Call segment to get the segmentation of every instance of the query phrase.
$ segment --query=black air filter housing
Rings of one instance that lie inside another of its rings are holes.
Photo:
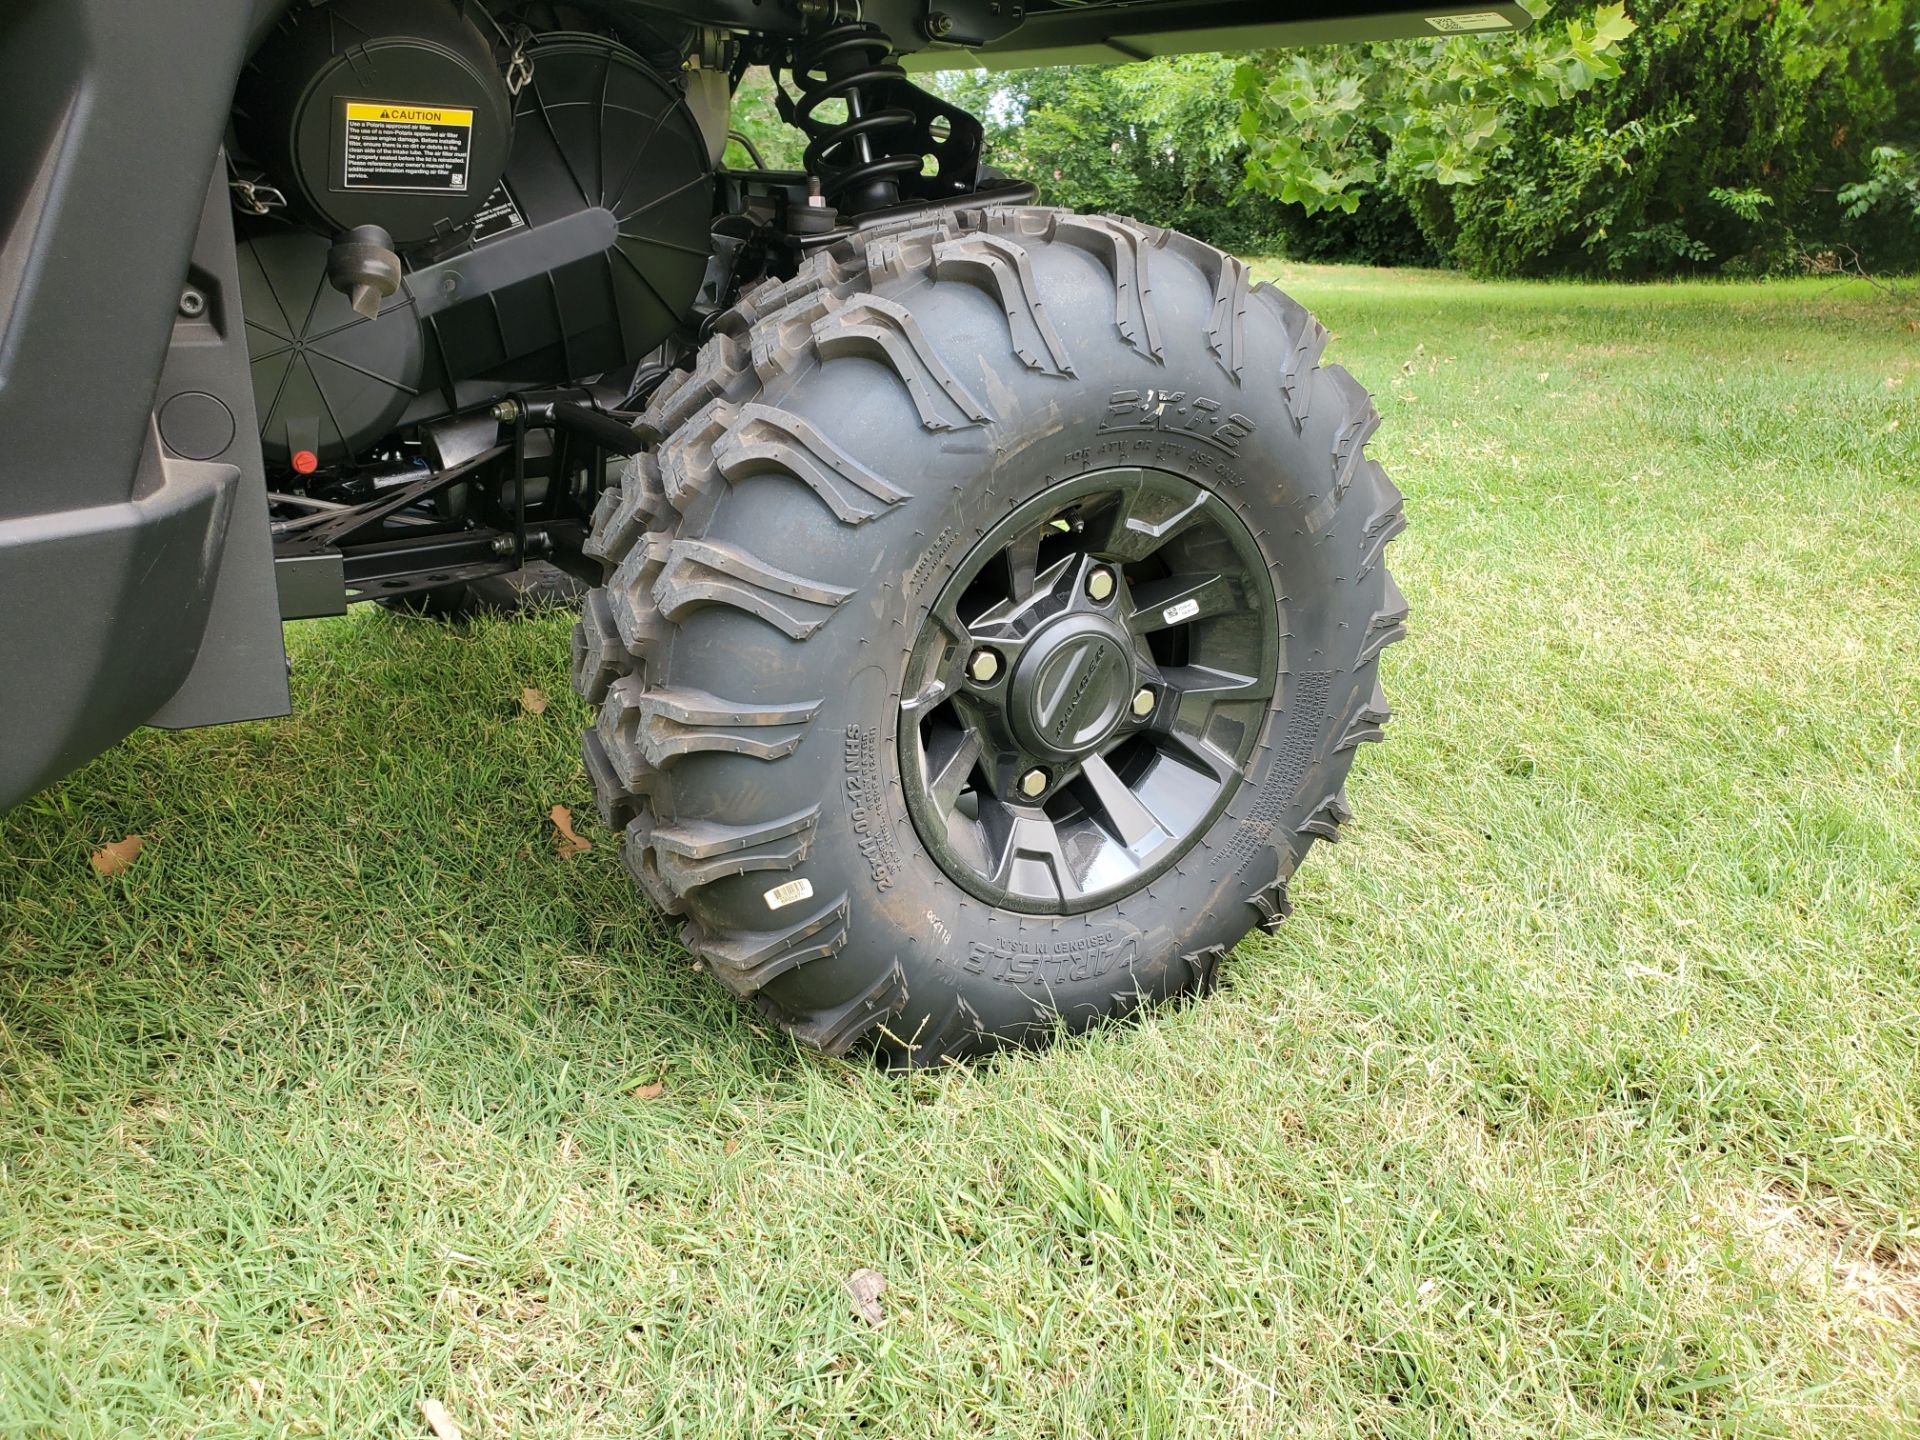
[[[345,296],[323,281],[329,241],[312,233],[277,227],[242,240],[237,259],[263,453],[273,464],[284,465],[299,451],[313,452],[322,466],[340,464],[393,429],[424,390],[425,342],[410,295],[404,290],[384,300],[378,317],[370,320],[354,312]]]
[[[457,232],[478,212],[508,161],[512,104],[490,43],[457,0],[329,0],[321,5],[296,4],[251,60],[236,95],[236,128],[244,147],[301,213],[323,232],[336,234],[360,225],[379,225],[402,247]]]
[[[474,215],[452,236],[402,249],[402,283],[372,320],[359,316],[325,280],[328,238],[271,217],[244,221],[239,266],[263,448],[275,466],[309,450],[323,467],[349,462],[395,431],[484,405],[517,390],[563,384],[623,370],[672,335],[687,315],[705,271],[714,201],[710,152],[677,83],[609,36],[563,33],[543,36],[527,47],[534,75],[518,97],[511,158]]]
[[[669,336],[687,313],[705,272],[714,202],[708,146],[678,87],[628,48],[604,36],[560,33],[541,36],[528,50],[534,77],[517,98],[514,146],[502,183],[482,211],[464,250],[520,242],[524,227],[535,228],[592,207],[611,212],[616,239],[605,252],[559,265],[537,278],[435,314],[428,323],[447,373],[457,381],[481,376],[513,383],[550,383],[608,372],[631,363]]]

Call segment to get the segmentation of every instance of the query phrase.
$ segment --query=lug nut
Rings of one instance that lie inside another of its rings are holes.
[[[1000,672],[1000,660],[996,653],[987,649],[980,649],[973,654],[968,665],[968,674],[976,682],[984,684],[993,681]]]
[[[1086,580],[1086,591],[1089,597],[1096,602],[1104,602],[1113,595],[1115,587],[1115,580],[1112,570],[1103,566],[1091,570]]]
[[[1019,783],[1020,791],[1029,798],[1036,798],[1044,792],[1048,785],[1048,776],[1044,769],[1035,768],[1023,775]]]
[[[1145,718],[1153,712],[1157,700],[1151,688],[1141,687],[1133,698],[1131,705],[1132,711],[1136,717]]]

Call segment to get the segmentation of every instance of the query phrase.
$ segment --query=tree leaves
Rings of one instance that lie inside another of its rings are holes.
[[[1315,212],[1336,209],[1352,214],[1365,194],[1388,178],[1407,177],[1448,186],[1473,185],[1511,134],[1511,118],[1518,110],[1555,105],[1620,72],[1619,48],[1636,27],[1621,3],[1599,7],[1590,19],[1575,17],[1514,36],[1386,43],[1360,47],[1327,47],[1282,58],[1276,53],[1237,68],[1231,92],[1243,105],[1238,131],[1248,144],[1248,185]]]
[[[989,158],[995,167],[1035,181],[1049,203],[1089,212],[1135,215],[1233,247],[1268,249],[1284,213],[1277,201],[1244,189],[1247,143],[1238,132],[1246,96],[1259,92],[1266,70],[1241,56],[1195,54],[1100,66],[1056,66],[1014,71],[941,73],[932,80],[940,94],[981,117],[987,128]]]

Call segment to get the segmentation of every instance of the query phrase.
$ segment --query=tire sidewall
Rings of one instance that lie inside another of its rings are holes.
[[[766,386],[767,400],[819,427],[850,455],[910,493],[901,503],[856,529],[838,525],[794,480],[747,480],[722,495],[704,531],[737,540],[773,563],[855,593],[803,643],[767,632],[724,654],[694,620],[672,655],[673,683],[744,697],[756,675],[789,692],[799,663],[821,704],[791,764],[712,767],[696,791],[677,786],[673,806],[681,815],[726,814],[736,803],[760,816],[819,805],[810,854],[793,875],[744,874],[723,907],[773,928],[785,921],[766,898],[773,886],[802,877],[815,897],[845,892],[850,936],[847,993],[890,951],[921,1013],[930,990],[962,994],[984,1030],[1008,1036],[1034,1026],[1075,1028],[1115,1011],[1119,992],[1150,1000],[1192,987],[1191,954],[1233,944],[1259,918],[1249,902],[1290,868],[1284,843],[1328,788],[1322,771],[1356,674],[1357,631],[1378,603],[1378,587],[1353,574],[1360,541],[1329,500],[1339,407],[1316,395],[1290,406],[1273,368],[1288,341],[1278,318],[1250,312],[1247,348],[1255,359],[1237,382],[1209,347],[1205,330],[1213,291],[1199,268],[1163,251],[1154,254],[1162,355],[1158,361],[1116,333],[1113,288],[1092,256],[1060,245],[1033,247],[1033,262],[1075,374],[1036,374],[1008,354],[1007,318],[980,288],[909,277],[875,285],[875,292],[908,308],[956,378],[993,416],[991,423],[928,431],[906,390],[876,362],[852,359],[807,364]],[[987,905],[949,878],[919,841],[901,787],[899,705],[908,655],[932,604],[984,535],[1016,505],[1088,472],[1128,465],[1166,470],[1207,488],[1247,528],[1267,562],[1280,614],[1280,683],[1234,796],[1181,858],[1139,892],[1079,915],[1033,916]],[[771,982],[769,1000],[797,982],[817,1005],[824,978],[817,962]]]

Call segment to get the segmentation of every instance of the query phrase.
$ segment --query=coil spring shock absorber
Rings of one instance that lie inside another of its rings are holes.
[[[809,37],[795,48],[789,70],[800,93],[797,101],[780,90],[777,103],[782,117],[809,137],[803,160],[807,171],[820,179],[823,196],[842,211],[858,214],[900,202],[904,181],[922,174],[924,155],[942,152],[952,141],[935,139],[929,124],[935,115],[957,115],[978,133],[977,123],[935,100],[908,81],[901,66],[891,59],[891,44],[877,26],[862,21],[838,24]],[[816,113],[833,101],[844,102],[844,119],[829,119]],[[940,169],[943,180],[949,167],[943,155]]]

